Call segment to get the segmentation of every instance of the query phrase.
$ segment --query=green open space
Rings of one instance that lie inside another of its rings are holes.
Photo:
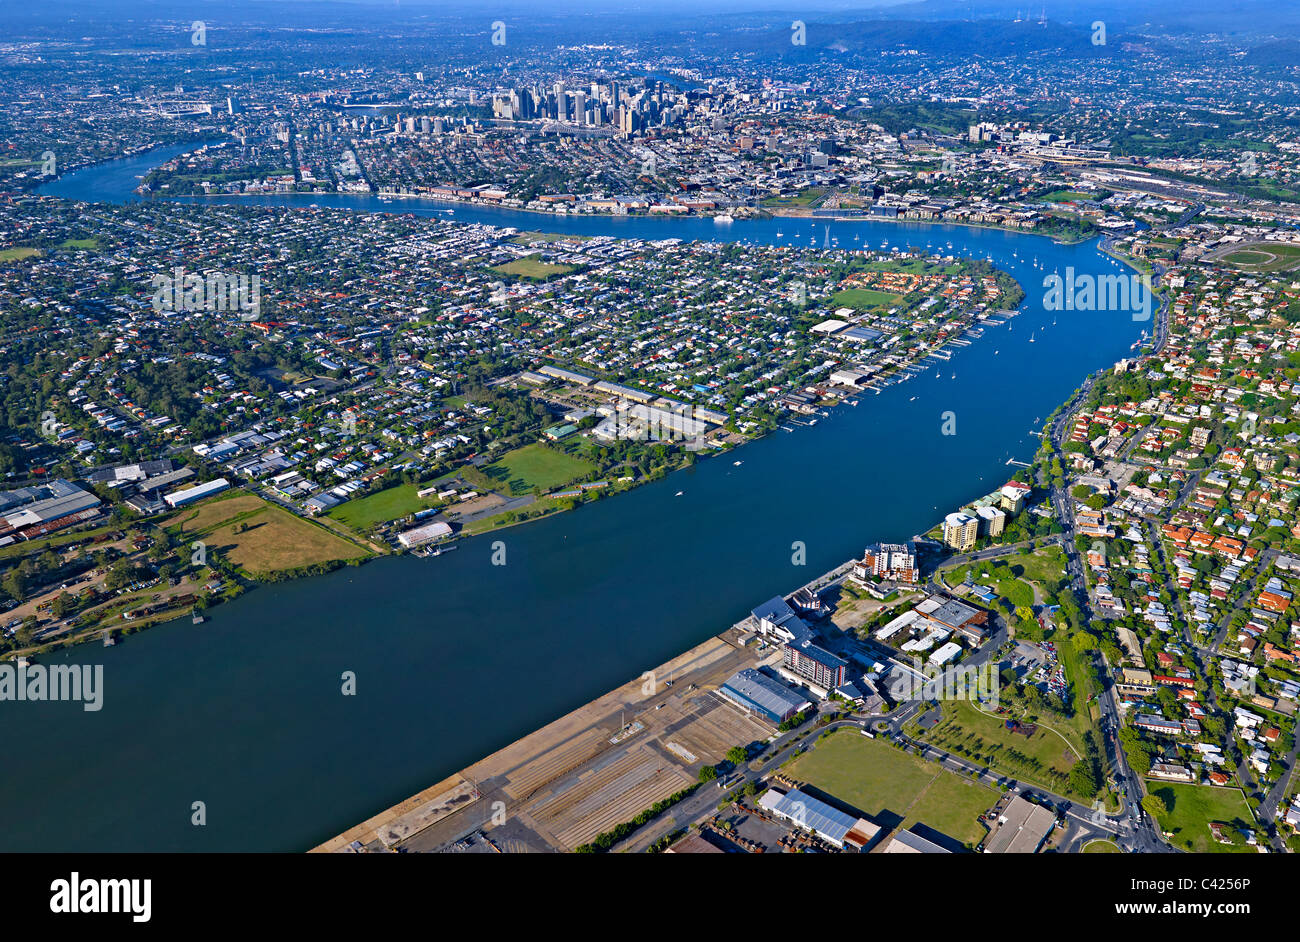
[[[1243,270],[1262,272],[1274,272],[1287,270],[1300,265],[1300,245],[1276,243],[1259,243],[1244,246],[1224,256],[1223,261]]]
[[[1068,772],[1082,752],[1077,732],[1063,719],[1049,713],[1034,718],[1037,728],[1030,737],[1007,729],[1005,725],[1009,715],[983,713],[973,702],[962,700],[943,700],[941,704],[942,719],[935,727],[919,736],[925,741],[965,759],[983,765],[1019,781],[1038,785],[1058,794],[1071,795]]]
[[[833,295],[830,302],[833,307],[849,307],[862,310],[895,305],[902,302],[902,296],[872,289],[860,288],[849,288],[840,291]]]
[[[998,794],[988,786],[960,776],[899,749],[880,739],[870,739],[853,730],[839,730],[826,737],[786,767],[785,774],[857,809],[884,826],[895,822],[904,829],[917,822],[974,848],[988,832],[978,819],[997,801]]]
[[[489,269],[500,274],[533,280],[545,280],[549,278],[567,274],[575,270],[574,266],[548,263],[542,261],[532,256],[528,256]]]
[[[1057,190],[1043,196],[1042,199],[1047,202],[1063,202],[1095,199],[1093,195],[1088,193],[1070,190]]]
[[[1167,812],[1158,817],[1159,824],[1176,846],[1195,853],[1230,853],[1255,852],[1254,848],[1243,844],[1223,844],[1215,840],[1209,828],[1210,823],[1219,823],[1237,828],[1255,829],[1254,820],[1242,792],[1235,788],[1174,783],[1159,783],[1148,780],[1148,791],[1157,796],[1166,804]]]
[[[510,241],[516,244],[526,245],[537,244],[547,244],[562,241],[587,241],[592,237],[586,236],[529,231],[516,234]]]
[[[361,498],[348,501],[329,511],[328,516],[352,528],[362,530],[397,519],[421,510],[440,506],[434,494],[421,499],[417,492],[427,485],[411,484],[400,484]]]
[[[790,196],[770,196],[761,201],[761,206],[771,208],[796,207],[807,207],[825,195],[826,191],[824,188],[809,188]]]
[[[208,552],[217,552],[253,578],[366,557],[372,554],[320,525],[297,516],[252,494],[236,490],[223,499],[209,500],[191,508],[186,508],[164,521],[163,525],[191,539],[199,536],[207,546]]]
[[[537,488],[546,491],[569,483],[591,472],[595,466],[584,459],[575,457],[563,451],[535,443],[511,450],[496,461],[479,470],[499,488],[507,490],[514,495],[526,494]]]
[[[0,249],[0,262],[19,260],[34,256],[40,256],[41,252],[38,248],[24,247],[15,247],[17,248]]]
[[[1066,557],[1060,547],[1052,545],[1035,549],[1032,554],[1014,554],[997,559],[965,563],[943,570],[942,578],[950,586],[957,586],[969,578],[974,584],[989,586],[1000,596],[1008,599],[1018,607],[1039,603],[1049,594],[1053,594],[1063,579]],[[1034,592],[1035,586],[1039,592],[1036,598]]]

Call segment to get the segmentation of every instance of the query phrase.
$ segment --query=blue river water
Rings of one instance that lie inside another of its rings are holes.
[[[314,196],[257,199],[282,205],[438,215],[446,219],[579,234],[768,242],[802,245],[838,238],[840,248],[906,246],[993,260],[1020,281],[1028,295],[1019,315],[921,376],[837,410],[814,426],[783,431],[650,485],[544,520],[460,543],[458,551],[438,558],[391,557],[316,578],[263,587],[216,609],[202,627],[183,620],[149,630],[111,649],[89,646],[43,659],[104,665],[104,709],[85,713],[78,704],[4,704],[15,752],[0,783],[0,850],[303,851],[733,624],[755,604],[803,584],[879,540],[907,540],[965,501],[991,491],[1016,474],[1006,461],[1032,457],[1042,422],[1090,372],[1126,356],[1144,326],[1125,313],[1048,312],[1041,306],[1043,274],[1072,267],[1086,275],[1125,271],[1092,243],[1064,247],[1040,236],[951,226],[779,219],[718,224],[708,219],[568,218],[416,201]],[[170,148],[64,176],[42,192],[87,201],[127,200],[140,174],[183,148]],[[357,695],[340,695],[344,671],[356,673]],[[491,565],[492,543],[505,543],[506,566]],[[792,564],[794,541],[806,545],[806,566]],[[195,801],[205,803],[206,825],[191,824]],[[954,413],[956,435],[942,435],[945,411]]]

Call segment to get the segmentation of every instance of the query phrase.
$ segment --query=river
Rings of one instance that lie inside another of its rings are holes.
[[[0,850],[301,851],[383,809],[731,625],[765,598],[797,587],[878,540],[903,540],[932,526],[943,514],[1015,476],[1007,458],[1029,459],[1039,441],[1031,434],[1088,373],[1127,355],[1143,326],[1124,313],[1047,312],[1041,307],[1043,272],[1116,273],[1125,270],[1091,243],[1066,247],[1039,236],[960,227],[862,221],[655,219],[551,216],[431,203],[316,196],[229,200],[439,215],[452,220],[581,234],[765,242],[801,245],[838,237],[840,248],[917,245],[938,252],[989,258],[1018,278],[1029,294],[1020,315],[918,378],[839,409],[813,427],[781,432],[648,486],[521,527],[461,542],[456,552],[437,558],[392,557],[315,578],[262,587],[213,610],[202,627],[183,619],[131,637],[112,649],[88,646],[43,658],[104,665],[104,707],[87,713],[77,704],[4,704],[12,755],[0,786]],[[127,199],[138,175],[183,148],[169,148],[77,172],[46,186],[42,192],[91,201]],[[340,695],[344,671],[356,673],[357,695]],[[505,543],[506,566],[491,565],[495,540]],[[806,545],[806,566],[792,565],[793,542]],[[191,824],[194,802],[204,802],[206,825]],[[955,414],[956,435],[940,434],[948,410]]]

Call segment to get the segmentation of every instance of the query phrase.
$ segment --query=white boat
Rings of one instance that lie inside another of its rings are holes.
[[[1033,332],[1031,332],[1031,336],[1029,339],[1030,344],[1035,342],[1035,338]]]
[[[741,466],[743,462],[739,460],[733,462],[733,466]]]
[[[914,401],[919,397],[914,396],[908,401]]]
[[[728,214],[723,214],[712,217],[715,224],[728,224],[734,222],[734,217]]]
[[[674,496],[678,497],[682,496],[684,492],[680,491],[678,491]]]

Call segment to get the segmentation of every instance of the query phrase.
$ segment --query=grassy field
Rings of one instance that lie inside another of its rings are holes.
[[[366,551],[317,525],[302,519],[252,494],[238,493],[231,498],[207,502],[196,508],[184,510],[167,522],[186,536],[200,536],[208,546],[252,576],[300,568],[340,560],[359,559],[368,555]]]
[[[1065,566],[1065,555],[1057,545],[1037,549],[1030,555],[1012,555],[1001,559],[962,564],[942,573],[949,586],[958,585],[969,576],[975,584],[991,586],[1000,596],[1010,599],[1016,606],[1029,605],[1038,602],[1061,582]],[[1040,592],[1036,599],[1033,593],[1035,584]]]
[[[917,822],[972,847],[979,843],[987,832],[978,819],[999,797],[993,789],[959,776],[899,750],[878,739],[868,739],[852,729],[835,732],[785,768],[786,774],[854,807],[884,826],[894,824],[906,828]]]
[[[545,280],[551,277],[567,274],[575,270],[574,266],[547,263],[539,260],[532,256],[528,256],[489,269],[496,273],[533,280]]]
[[[365,530],[379,523],[385,523],[421,510],[441,505],[433,494],[426,498],[418,498],[417,493],[425,485],[403,484],[354,500],[348,501],[329,511],[328,516],[354,529]]]
[[[89,238],[75,239],[68,239],[61,243],[59,247],[69,249],[85,249],[96,250],[100,247],[98,239],[94,237]]]
[[[594,466],[588,462],[536,442],[508,452],[495,462],[482,468],[482,472],[498,486],[514,495],[528,494],[535,486],[545,491],[569,483],[591,471]]]
[[[40,249],[25,247],[17,247],[19,248],[0,249],[0,262],[16,260],[20,260],[41,254]]]
[[[1300,265],[1300,245],[1295,245],[1272,243],[1259,243],[1243,247],[1224,256],[1223,261],[1246,271],[1271,272],[1287,270]]]
[[[768,197],[761,201],[762,207],[775,208],[802,207],[809,206],[826,194],[825,188],[808,188],[793,196],[787,197]]]
[[[1223,845],[1214,839],[1209,829],[1210,822],[1216,822],[1254,828],[1254,820],[1240,789],[1177,783],[1159,783],[1148,780],[1148,790],[1165,801],[1168,812],[1158,818],[1160,825],[1175,845],[1196,853],[1228,853],[1255,852],[1253,848],[1242,845]]]
[[[987,766],[1020,781],[1037,784],[1059,794],[1069,795],[1068,771],[1077,760],[1078,746],[1070,741],[1073,730],[1061,728],[1054,718],[1046,717],[1031,737],[1005,729],[1005,716],[983,714],[969,701],[947,700],[941,702],[943,720],[920,738],[945,750]]]
[[[547,244],[562,241],[572,241],[583,242],[588,241],[591,237],[585,236],[527,231],[514,236],[510,241],[516,244],[526,245],[537,244]]]
[[[902,296],[872,289],[858,288],[848,288],[840,291],[833,295],[830,302],[832,307],[849,307],[861,310],[892,306],[902,302]]]
[[[1077,191],[1065,190],[1058,190],[1045,195],[1042,199],[1047,202],[1062,202],[1084,200],[1089,200],[1094,198],[1092,194]]]

